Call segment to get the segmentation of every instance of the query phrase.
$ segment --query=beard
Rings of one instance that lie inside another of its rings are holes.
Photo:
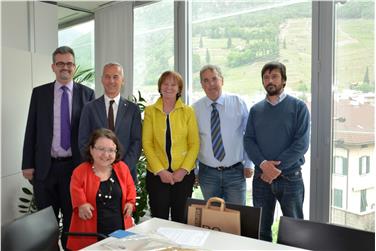
[[[66,71],[61,71],[60,74],[60,78],[63,80],[68,80],[72,77],[71,76],[70,72]]]
[[[273,84],[269,84],[265,87],[266,93],[267,91],[268,96],[275,96],[280,94],[281,93],[284,86],[285,85],[277,86]]]

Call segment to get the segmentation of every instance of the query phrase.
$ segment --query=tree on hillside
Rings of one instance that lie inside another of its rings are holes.
[[[365,83],[369,83],[369,76],[368,65],[366,68],[366,72],[365,73],[363,82]]]
[[[210,56],[208,48],[206,50],[206,63],[209,64],[210,62]]]
[[[231,37],[228,37],[227,44],[227,49],[230,49],[232,46],[232,41]]]
[[[200,36],[199,44],[199,48],[203,48],[203,38],[204,37]]]

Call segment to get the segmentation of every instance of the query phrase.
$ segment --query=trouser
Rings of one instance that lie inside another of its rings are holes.
[[[149,203],[152,217],[156,217],[164,219],[169,219],[170,209],[171,211],[171,219],[174,221],[184,223],[186,222],[186,204],[187,198],[191,197],[193,191],[193,187],[195,176],[193,171],[188,175],[186,175],[182,181],[173,185],[167,184],[162,182],[159,176],[152,173],[148,171],[146,178],[146,188],[148,192],[149,196]]]
[[[38,211],[49,206],[52,206],[58,223],[59,221],[59,212],[61,211],[62,216],[63,228],[63,232],[61,236],[61,243],[63,248],[66,249],[67,236],[64,233],[69,231],[70,224],[72,212],[72,206],[70,194],[70,181],[73,169],[74,169],[73,163],[71,158],[67,158],[60,160],[52,159],[51,166],[49,173],[46,179],[41,181],[41,180],[34,179],[33,184],[34,194]]]
[[[301,171],[297,170],[289,174],[280,176],[270,184],[263,181],[260,177],[262,173],[256,173],[253,180],[253,203],[255,207],[261,207],[262,209],[261,225],[260,230],[260,239],[268,241],[272,241],[272,232],[271,227],[273,223],[276,203],[278,199],[283,215],[285,216],[297,218],[303,218],[304,185]]]
[[[199,184],[205,200],[207,200],[212,197],[218,197],[223,198],[225,202],[243,205],[247,204],[246,203],[246,180],[244,176],[244,167],[241,162],[237,163],[232,166],[225,168],[210,167],[200,162],[199,165]]]

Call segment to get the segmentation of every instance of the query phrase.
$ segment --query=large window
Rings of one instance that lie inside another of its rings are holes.
[[[367,206],[375,203],[375,181],[368,175],[363,174],[375,172],[374,156],[375,152],[374,117],[375,112],[374,43],[374,1],[347,1],[336,4],[335,33],[334,84],[333,109],[333,156],[343,155],[343,148],[348,149],[348,175],[344,177],[332,176],[332,187],[341,188],[344,192],[344,202],[342,210],[338,210],[334,198],[331,210],[331,222],[347,225],[367,230],[374,231],[375,214],[374,209],[366,211]],[[333,198],[338,196],[334,190]],[[336,168],[337,158],[334,158]]]
[[[162,1],[160,2],[138,7],[134,9],[134,83],[133,91],[136,96],[139,90],[143,97],[150,103],[155,101],[159,96],[157,82],[160,75],[167,70],[174,70],[174,1]]]
[[[65,29],[59,30],[58,37],[59,47],[64,45],[69,46],[75,51],[76,64],[78,68],[76,75],[78,75],[77,80],[81,81],[83,77],[87,76],[89,78],[82,83],[94,89],[95,87],[94,74],[94,21],[91,21],[79,24],[78,24]]]
[[[192,36],[190,40],[192,47],[192,85],[190,89],[189,103],[193,103],[205,95],[200,83],[199,76],[199,69],[206,64],[215,64],[221,67],[224,77],[223,91],[237,94],[245,100],[249,108],[255,103],[266,97],[261,78],[261,70],[264,64],[270,61],[279,61],[285,64],[287,68],[287,81],[286,92],[304,100],[310,109],[311,63],[311,28],[312,2],[295,3],[297,1],[228,1],[214,0],[212,1],[192,1],[191,7],[192,11]],[[305,155],[307,163],[302,167],[305,185],[309,188],[310,160],[310,151]],[[252,206],[252,179],[247,179],[247,204]],[[309,190],[306,190],[304,209],[304,214],[307,219],[309,215]],[[275,215],[276,220],[283,213],[278,209]]]

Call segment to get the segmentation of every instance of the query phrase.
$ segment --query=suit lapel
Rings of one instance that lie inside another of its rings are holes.
[[[51,126],[47,127],[52,129],[50,130],[53,131],[54,115],[54,90],[55,82],[52,82],[48,87],[47,92],[45,96],[46,105],[46,109],[48,109],[46,119],[47,120],[46,122]]]
[[[118,109],[116,117],[115,130],[116,131],[120,130],[120,126],[125,124],[126,123],[121,121],[125,120],[125,119],[128,107],[127,101],[122,97],[120,97]]]
[[[73,83],[73,87],[72,104],[72,109],[71,124],[71,128],[73,128],[76,126],[74,122],[79,121],[80,113],[81,104],[80,106],[81,89],[77,83]]]
[[[98,116],[103,127],[108,128],[108,123],[106,109],[104,98],[103,94],[101,97],[97,99],[97,102],[95,102],[95,108],[94,106],[95,112]]]

